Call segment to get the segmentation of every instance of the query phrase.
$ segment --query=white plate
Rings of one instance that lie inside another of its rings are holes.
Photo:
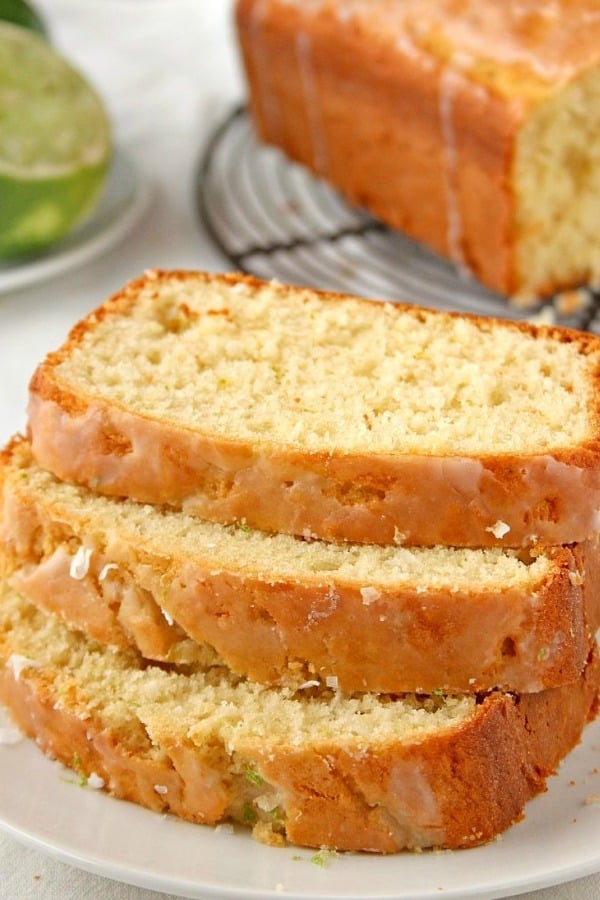
[[[246,833],[193,825],[150,812],[79,785],[76,776],[45,758],[30,741],[0,746],[0,827],[16,838],[77,867],[141,887],[192,898],[220,898],[224,900],[261,900],[268,898],[371,900],[436,900],[443,898],[491,898],[504,897],[581,877],[600,870],[600,720],[587,728],[584,742],[572,752],[546,792],[528,805],[525,819],[488,846],[457,852],[408,854],[386,857],[353,854],[332,856],[322,868],[313,861],[311,850],[269,848],[253,841]]]
[[[30,285],[63,273],[83,264],[105,252],[117,243],[132,229],[147,207],[149,199],[149,187],[136,170],[130,158],[121,150],[116,150],[103,195],[91,216],[70,235],[42,253],[24,260],[5,262],[0,262],[0,294]]]

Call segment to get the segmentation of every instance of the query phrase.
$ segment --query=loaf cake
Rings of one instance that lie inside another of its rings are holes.
[[[528,693],[578,680],[600,625],[600,545],[598,539],[570,547],[538,548],[530,552],[501,549],[414,548],[325,543],[205,522],[180,512],[102,496],[59,481],[34,463],[28,442],[16,440],[4,451],[0,473],[0,575],[26,598],[103,644],[137,648],[145,658],[188,665],[225,664],[233,671],[257,682],[301,686],[305,691],[333,684],[342,691],[407,692],[473,692],[497,688]]]
[[[234,275],[154,271],[133,282],[76,326],[63,346],[42,362],[31,380],[28,425],[35,459],[59,478],[85,485],[100,493],[178,507],[209,520],[322,539],[383,544],[521,547],[537,542],[554,545],[585,541],[600,529],[599,337],[580,332],[449,313],[288,287]]]
[[[247,78],[249,106],[260,140],[280,148],[290,158],[303,164],[383,222],[426,245],[493,290],[525,300],[544,296],[561,288],[600,281],[600,11],[597,0],[392,0],[238,0],[236,9],[239,44]]]
[[[273,843],[286,839],[298,845],[390,853],[406,848],[474,846],[494,837],[520,817],[526,800],[545,789],[546,778],[580,737],[583,726],[595,709],[599,664],[592,659],[577,684],[519,697],[498,691],[484,696],[344,695],[324,689],[313,696],[252,684],[216,667],[190,674],[145,663],[133,652],[106,649],[67,629],[4,587],[0,594],[0,698],[24,732],[35,738],[42,750],[76,770],[81,778],[122,798],[200,823],[214,823],[226,819],[253,825],[256,836]]]

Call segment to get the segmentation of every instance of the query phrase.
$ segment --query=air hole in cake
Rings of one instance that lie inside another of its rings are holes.
[[[503,641],[501,647],[501,653],[502,657],[512,657],[516,656],[516,647],[515,642],[513,638],[507,635]]]

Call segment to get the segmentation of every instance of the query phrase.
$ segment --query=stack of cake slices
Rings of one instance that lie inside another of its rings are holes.
[[[600,624],[600,462],[600,340],[592,335],[303,290],[236,275],[151,271],[132,283],[73,328],[64,345],[40,364],[31,381],[27,436],[13,437],[1,456],[0,697],[19,726],[45,751],[116,796],[205,825],[228,819],[251,827],[260,841],[386,853],[428,847],[460,848],[488,841],[519,819],[595,714],[600,675],[594,636]]]

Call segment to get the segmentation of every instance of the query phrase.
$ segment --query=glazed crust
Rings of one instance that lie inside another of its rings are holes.
[[[31,459],[26,443],[17,441],[4,454],[0,527],[0,572],[21,595],[104,644],[136,647],[146,658],[189,664],[211,652],[237,673],[263,683],[324,681],[333,676],[344,691],[423,691],[468,692],[501,688],[514,691],[535,691],[575,681],[581,672],[600,623],[600,540],[570,547],[544,548],[554,561],[550,573],[529,590],[499,585],[494,589],[423,589],[422,584],[391,586],[378,584],[361,586],[327,573],[319,576],[307,569],[302,578],[274,578],[257,570],[251,557],[226,568],[217,566],[210,550],[199,545],[195,556],[173,555],[145,542],[143,536],[133,541],[116,528],[109,537],[64,505],[58,506],[41,494],[28,492],[17,461]],[[69,567],[79,546],[93,548],[86,574],[73,579]]]
[[[439,98],[443,66],[432,58],[418,66],[411,56],[381,48],[355,28],[342,28],[334,14],[306,12],[301,4],[267,3],[245,0],[237,4],[237,30],[248,83],[248,103],[261,140],[277,145],[291,158],[303,164],[335,185],[352,203],[365,208],[382,221],[450,258],[455,254],[449,240],[452,231],[447,202],[445,144],[440,125]],[[456,170],[459,179],[454,186],[462,228],[461,258],[483,283],[506,294],[516,288],[515,260],[509,238],[514,199],[507,188],[512,157],[512,141],[519,122],[517,110],[491,95],[475,90],[465,77],[456,85],[454,108],[460,111],[460,122],[456,121]],[[314,107],[309,102],[300,54],[295,58],[298,35],[309,35]]]
[[[274,145],[340,190],[353,204],[365,208],[383,222],[440,253],[492,289],[508,296],[523,291],[541,296],[566,287],[584,283],[593,275],[588,269],[567,275],[560,283],[555,277],[534,286],[523,283],[518,260],[517,202],[513,182],[513,166],[519,132],[533,103],[527,95],[511,98],[470,78],[460,66],[461,51],[469,58],[469,49],[458,48],[456,65],[446,64],[453,48],[444,47],[443,35],[436,53],[416,45],[397,19],[388,24],[385,11],[373,11],[372,26],[365,28],[359,17],[343,20],[344,3],[303,4],[266,0],[238,0],[236,8],[237,33],[247,79],[249,108],[260,140]],[[494,72],[494,62],[484,57],[484,67]],[[526,26],[517,38],[527,43]],[[503,81],[502,65],[498,65],[497,82]]]
[[[530,695],[492,695],[483,701],[475,719],[457,732],[404,747],[390,747],[366,752],[364,759],[332,746],[327,753],[303,756],[294,752],[258,767],[268,781],[277,774],[278,786],[294,793],[294,807],[286,806],[288,838],[293,842],[313,844],[309,835],[319,828],[325,846],[394,852],[404,847],[437,846],[455,849],[485,843],[522,817],[522,810],[528,799],[545,790],[547,777],[554,772],[561,758],[579,741],[583,725],[596,711],[597,672],[592,665],[576,688],[565,687]],[[305,789],[318,783],[318,790]]]
[[[74,328],[67,342],[39,366],[30,382],[29,431],[36,459],[61,479],[77,482],[105,494],[128,497],[143,502],[179,506],[206,519],[223,523],[241,521],[267,532],[281,532],[332,540],[384,544],[441,545],[483,547],[499,544],[518,548],[536,541],[550,546],[582,541],[598,532],[600,524],[600,418],[597,407],[590,412],[594,430],[583,444],[546,453],[459,456],[400,454],[342,453],[329,446],[320,451],[299,450],[264,439],[253,443],[236,442],[224,434],[195,431],[111,405],[92,391],[76,393],[60,380],[60,365],[98,321],[114,314],[126,314],[141,287],[164,278],[191,279],[206,283],[262,285],[257,279],[229,276],[154,272],[131,284]],[[549,329],[558,341],[576,342],[582,354],[598,354],[600,345],[594,336],[567,330]],[[512,328],[534,333],[533,325],[468,317],[486,327]],[[394,306],[418,316],[417,308]],[[321,295],[339,302],[341,295],[328,293]],[[502,523],[503,537],[495,535],[497,524]]]
[[[469,723],[420,741],[375,745],[361,750],[346,740],[302,750],[286,745],[268,746],[268,741],[238,749],[247,762],[280,797],[286,837],[293,844],[332,849],[392,853],[408,848],[426,847],[463,848],[487,842],[521,818],[526,801],[545,789],[547,779],[567,752],[579,741],[584,725],[596,713],[598,666],[593,661],[577,684],[532,695],[493,694],[484,699]],[[43,751],[88,777],[94,772],[112,795],[197,822],[210,824],[231,816],[245,800],[240,780],[232,777],[233,762],[224,749],[171,738],[168,730],[150,722],[151,743],[143,734],[128,744],[97,713],[81,716],[87,698],[58,696],[53,689],[51,672],[29,668],[17,678],[9,665],[0,670],[0,697],[21,729],[38,743]]]

